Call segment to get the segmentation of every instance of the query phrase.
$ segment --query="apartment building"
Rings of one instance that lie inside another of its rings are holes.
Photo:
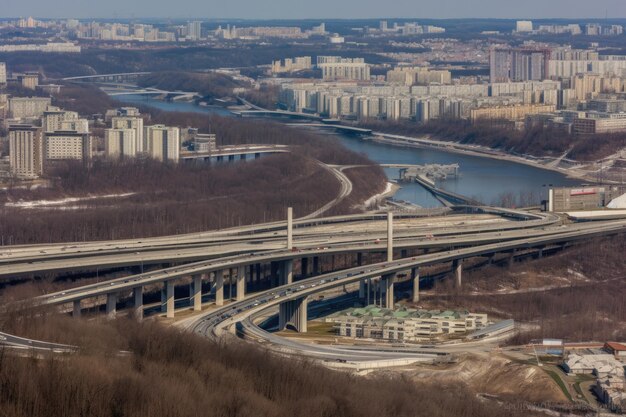
[[[41,136],[41,129],[31,125],[11,125],[8,130],[9,138],[9,152],[10,170],[11,174],[20,179],[33,179],[42,175],[43,171],[43,150]]]

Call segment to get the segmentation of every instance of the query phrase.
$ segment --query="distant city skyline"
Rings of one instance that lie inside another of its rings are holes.
[[[130,2],[123,0],[111,0],[104,2],[77,0],[62,0],[56,3],[45,0],[27,0],[19,2],[0,0],[2,18],[19,17],[60,18],[64,17],[81,18],[158,18],[195,19],[199,18],[284,19],[322,19],[409,18],[413,19],[480,18],[540,19],[545,18],[597,19],[606,17],[613,18],[626,18],[626,2],[622,0],[539,0],[513,1],[491,0],[440,0],[436,2],[417,2],[413,0],[394,0],[385,2],[378,0],[319,0],[314,2],[298,0],[274,0],[263,2],[252,0],[233,0],[226,2],[199,0],[180,0],[176,2],[157,0],[137,0]]]

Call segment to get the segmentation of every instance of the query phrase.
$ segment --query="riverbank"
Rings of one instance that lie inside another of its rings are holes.
[[[591,175],[598,161],[586,164],[577,164],[573,161],[564,160],[564,155],[558,158],[546,157],[534,157],[530,155],[515,155],[502,151],[479,145],[462,144],[457,142],[452,142],[435,139],[428,135],[421,137],[417,137],[392,134],[374,130],[370,139],[373,141],[393,146],[419,148],[427,148],[440,150],[446,152],[501,160],[525,165],[562,174],[571,179],[592,183],[600,182]],[[215,109],[211,109],[206,106],[200,106],[190,103],[189,105],[202,109],[212,111],[219,109],[216,113],[235,115],[233,111],[225,107],[215,106]],[[244,106],[253,106],[252,104],[242,100]],[[261,110],[257,105],[253,108]],[[569,162],[570,166],[563,166]]]
[[[560,173],[569,178],[594,183],[598,180],[592,177],[588,171],[583,170],[584,165],[566,168],[558,166],[562,160],[558,158],[536,158],[529,156],[524,156],[512,155],[505,152],[478,145],[469,145],[438,140],[427,137],[416,138],[407,136],[390,134],[382,132],[373,132],[371,137],[367,139],[376,142],[388,145],[413,148],[427,148],[440,150],[446,152],[489,158],[527,165],[537,168]]]
[[[333,131],[332,126],[324,126],[320,128],[300,126],[294,123],[292,128],[298,129],[291,134],[294,140],[304,131],[311,130],[340,142],[355,153],[367,155],[372,160],[379,164],[401,164],[416,165],[433,163],[440,164],[450,164],[455,163],[461,166],[462,174],[453,180],[441,181],[438,186],[452,192],[470,197],[489,205],[529,206],[538,204],[543,199],[547,198],[546,191],[548,186],[561,187],[580,186],[582,181],[574,178],[581,178],[574,173],[552,168],[549,164],[552,160],[524,161],[510,156],[498,154],[492,150],[463,145],[462,150],[455,143],[438,141],[429,137],[414,138],[380,134],[376,137],[362,138]],[[209,113],[232,117],[232,113],[225,109],[203,107],[190,103],[160,101],[153,98],[145,98],[137,96],[123,96],[119,98],[128,105],[149,106],[168,112]],[[427,208],[442,206],[430,193],[418,184],[405,183],[392,198]],[[395,177],[395,171],[390,168],[385,168],[388,181]],[[367,186],[358,174],[351,174],[353,181],[360,181],[363,186]],[[372,193],[360,195],[363,202],[372,197]],[[212,121],[221,125],[222,119],[216,118]],[[375,192],[380,192],[386,187],[382,184]],[[167,124],[174,120],[160,120]]]

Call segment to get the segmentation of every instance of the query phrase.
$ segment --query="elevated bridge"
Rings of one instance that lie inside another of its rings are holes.
[[[269,110],[244,110],[242,111],[234,112],[235,115],[240,117],[247,118],[254,117],[261,118],[259,117],[276,118],[286,119],[305,120],[309,120],[320,121],[322,117],[310,114],[301,113],[275,110],[277,111]]]
[[[244,160],[249,156],[254,156],[255,159],[260,157],[263,154],[267,154],[286,153],[290,152],[288,146],[284,145],[250,145],[248,146],[239,146],[221,147],[210,152],[196,153],[198,152],[187,152],[181,153],[180,159],[183,161],[200,161],[198,160],[208,161],[215,159],[219,162],[224,160],[233,161],[237,159]]]
[[[131,80],[136,80],[142,76],[151,74],[151,72],[128,72],[126,73],[101,74],[81,76],[77,76],[62,78],[61,81],[72,82],[119,82]]]
[[[336,131],[349,134],[358,135],[368,136],[372,134],[372,129],[367,129],[330,123],[294,123],[289,126],[305,127],[320,128],[332,129]]]

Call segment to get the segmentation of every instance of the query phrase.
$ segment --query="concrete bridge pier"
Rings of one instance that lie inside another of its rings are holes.
[[[365,280],[360,280],[359,283],[359,299],[364,299],[366,294],[366,284]]]
[[[107,293],[106,308],[106,314],[108,318],[113,319],[116,317],[116,313],[117,295],[116,293],[109,293],[108,295]]]
[[[165,287],[162,287],[160,293],[160,304],[161,308],[160,309],[162,313],[166,312],[166,298]]]
[[[202,307],[202,274],[197,274],[193,276],[193,280],[191,284],[191,299],[194,311],[201,311]]]
[[[303,333],[307,332],[307,328],[308,314],[307,310],[308,306],[308,297],[303,297],[292,301],[288,301],[280,304],[279,309],[279,330],[284,330],[289,325],[293,326],[298,332]]]
[[[462,285],[462,272],[463,268],[462,264],[462,260],[454,260],[452,266],[453,271],[455,275],[455,282],[457,287],[460,288]]]
[[[235,269],[236,279],[236,300],[241,301],[245,299],[245,285],[246,287],[245,267],[240,267]]]
[[[313,270],[312,274],[315,276],[320,274],[320,267],[319,258],[320,257],[316,256],[314,257],[313,258]]]
[[[413,286],[412,300],[414,303],[419,302],[419,287],[420,275],[420,271],[419,267],[415,267],[411,269],[411,278]]]
[[[215,290],[215,298],[216,306],[223,306],[224,302],[224,281],[223,270],[220,270],[215,272],[216,285]]]
[[[307,257],[301,259],[301,276],[303,277],[307,277],[308,275],[308,268],[309,258],[305,258]]]
[[[387,261],[389,262],[393,261],[393,213],[388,211],[387,216]]]
[[[166,318],[174,318],[175,312],[175,306],[174,285],[174,281],[170,280],[165,282],[166,296]]]
[[[279,285],[287,285],[293,283],[293,260],[285,260],[280,263],[280,269],[279,267],[280,276]]]
[[[288,207],[287,212],[287,249],[289,250],[293,249],[293,209],[292,207]]]
[[[512,266],[515,261],[515,250],[511,250],[513,251],[510,251],[509,256],[507,262],[507,266],[510,267]]]
[[[73,306],[72,315],[74,318],[80,318],[81,316],[81,300],[74,300],[73,302]]]
[[[372,303],[375,307],[379,305],[378,296],[381,290],[380,285],[380,281],[377,277],[372,280]]]
[[[392,309],[394,308],[394,288],[395,274],[390,274],[383,277],[382,281],[385,289],[385,308]]]
[[[280,276],[279,278],[281,266],[279,262],[272,261],[270,265],[270,286],[274,287],[279,285],[279,284]]]
[[[143,307],[143,286],[133,287],[133,316],[139,321],[143,320],[143,314],[144,316]]]

